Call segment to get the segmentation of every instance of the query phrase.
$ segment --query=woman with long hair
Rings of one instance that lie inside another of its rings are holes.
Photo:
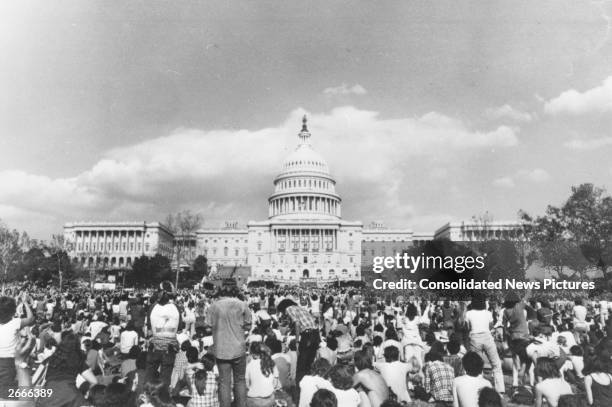
[[[612,376],[610,373],[610,356],[607,351],[603,351],[596,356],[589,359],[585,366],[584,373],[585,374],[584,381],[587,399],[589,404],[594,407],[606,407],[612,405]]]
[[[219,406],[218,393],[218,375],[215,371],[215,361],[213,355],[207,354],[202,358],[202,362],[204,369],[198,371],[188,380],[190,388],[191,398],[186,407],[209,406]]]
[[[420,319],[418,307],[414,303],[409,302],[406,307],[405,314],[400,319],[400,326],[402,329],[403,335],[401,343],[402,343],[402,352],[404,360],[408,361],[414,357],[422,364],[424,355],[423,350],[423,342],[420,333],[419,327]]]
[[[271,351],[269,347],[259,342],[253,342],[250,347],[250,353],[252,360],[247,364],[245,377],[248,390],[247,393],[247,406],[252,407],[272,407],[275,403],[274,391],[280,389],[279,372],[274,362],[271,357]]]
[[[85,355],[81,349],[81,345],[77,336],[72,331],[66,331],[61,333],[61,340],[56,349],[53,355],[48,358],[44,387],[48,389],[52,389],[51,397],[45,398],[40,398],[37,404],[46,407],[55,407],[80,406],[88,404],[76,386],[76,379],[79,374],[92,385],[97,384],[97,380],[92,370],[87,364]]]

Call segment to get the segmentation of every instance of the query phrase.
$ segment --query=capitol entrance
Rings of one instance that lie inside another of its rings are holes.
[[[302,273],[302,277],[304,278],[308,278],[310,277],[309,275],[309,271],[308,269],[304,269]]]

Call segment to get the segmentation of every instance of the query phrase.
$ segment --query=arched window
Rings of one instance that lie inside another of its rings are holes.
[[[335,271],[334,269],[330,269],[329,272],[330,277],[336,276],[335,275]]]
[[[317,269],[316,272],[317,278],[318,278],[322,275],[322,271],[321,269]]]
[[[344,275],[348,274],[348,270],[346,269],[342,269],[342,274]]]

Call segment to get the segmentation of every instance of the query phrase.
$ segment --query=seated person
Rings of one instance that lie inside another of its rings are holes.
[[[545,357],[541,357],[537,361],[535,372],[538,382],[535,387],[535,407],[542,407],[543,399],[545,399],[550,407],[556,407],[560,396],[566,394],[572,394],[572,390],[570,386],[561,376],[558,368],[553,359]]]
[[[381,374],[375,371],[372,364],[372,359],[368,353],[362,349],[354,353],[354,363],[357,371],[353,376],[353,387],[360,388],[368,395],[371,407],[379,407],[381,403],[389,397],[389,389]]]
[[[484,388],[491,387],[491,383],[482,377],[482,373],[484,365],[483,359],[475,352],[470,352],[466,353],[462,360],[463,367],[465,370],[466,374],[455,378],[453,381],[453,407],[478,407],[478,399],[480,391]]]
[[[441,403],[453,403],[452,387],[453,389],[454,372],[453,368],[442,361],[442,354],[432,350],[425,356],[424,377],[424,388],[426,392],[430,394],[434,402]]]
[[[305,375],[299,383],[300,392],[299,403],[299,407],[308,407],[317,389],[325,389],[332,390],[333,386],[329,380],[327,380],[328,374],[331,368],[331,365],[327,359],[322,358],[316,360],[313,364],[309,375]]]
[[[340,364],[333,367],[330,372],[330,377],[333,387],[331,390],[335,395],[338,401],[338,405],[344,407],[359,407],[362,402],[361,395],[353,386],[353,369],[345,364]],[[367,396],[363,397],[367,400]]]
[[[411,398],[408,392],[406,377],[410,369],[410,365],[399,361],[399,349],[394,346],[390,346],[384,349],[385,362],[378,362],[374,364],[376,370],[378,370],[390,389],[397,397],[399,402],[411,402]]]

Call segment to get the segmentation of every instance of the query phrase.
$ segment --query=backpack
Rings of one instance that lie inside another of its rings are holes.
[[[535,400],[533,392],[531,388],[526,386],[517,386],[512,392],[510,398],[512,402],[517,404],[532,405],[534,404]]]

